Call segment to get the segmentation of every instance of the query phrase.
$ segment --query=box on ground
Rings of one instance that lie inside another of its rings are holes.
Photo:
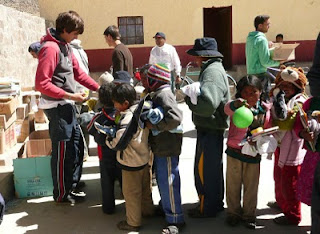
[[[273,48],[271,48],[273,54],[272,59],[275,60],[294,60],[295,58],[295,49],[298,45],[299,47],[299,43],[292,44],[274,43],[273,46]]]
[[[29,158],[13,159],[14,173],[14,182],[16,194],[18,198],[30,197],[49,196],[53,194],[53,186],[50,163],[51,156],[42,156],[44,157]]]
[[[17,119],[22,120],[23,120],[28,116],[29,110],[29,105],[27,104],[22,104],[18,106],[16,111]]]
[[[29,140],[26,143],[25,149],[26,151],[26,155],[28,158],[31,157],[37,157],[45,155],[51,155],[51,151],[52,147],[50,138],[48,130],[38,130],[40,131],[36,131],[32,132],[29,136]]]
[[[14,122],[11,126],[6,129],[0,128],[0,154],[2,154],[6,151],[11,149],[17,142],[16,136],[15,133],[15,124]]]
[[[4,98],[0,98],[0,114],[12,114],[16,109],[18,105],[18,98],[16,95],[15,97],[11,96],[10,97]]]

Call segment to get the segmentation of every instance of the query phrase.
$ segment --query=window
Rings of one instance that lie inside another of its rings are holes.
[[[143,17],[141,16],[137,16],[135,17],[118,17],[118,21],[119,31],[121,35],[121,41],[125,44],[129,45],[136,44],[144,44],[143,22]]]

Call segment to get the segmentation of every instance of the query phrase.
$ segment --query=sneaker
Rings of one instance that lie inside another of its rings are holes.
[[[290,220],[284,215],[282,216],[280,216],[273,219],[274,222],[279,225],[298,225],[298,223],[293,222]]]
[[[276,201],[270,201],[272,202],[268,202],[267,205],[269,207],[273,209],[280,210],[281,210],[281,209]]]
[[[140,226],[132,226],[128,224],[126,220],[124,220],[120,221],[117,225],[118,229],[132,232],[138,232],[140,228]]]
[[[240,222],[240,218],[236,216],[232,215],[228,215],[226,219],[226,222],[229,226],[233,227],[237,226]]]
[[[70,195],[68,195],[68,196],[60,201],[56,201],[55,199],[55,201],[57,205],[66,205],[67,203],[67,205],[71,204],[69,205],[74,206],[76,202],[74,198]]]
[[[245,222],[245,227],[249,229],[256,229],[257,224],[256,221],[257,220],[247,220],[243,221]]]
[[[84,198],[86,195],[86,193],[78,189],[73,189],[70,193],[71,196],[76,199],[79,198]]]

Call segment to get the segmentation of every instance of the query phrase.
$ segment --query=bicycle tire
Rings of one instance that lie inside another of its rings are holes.
[[[236,90],[237,83],[233,77],[231,75],[227,74],[228,81],[230,94],[231,99],[234,99],[235,98]]]

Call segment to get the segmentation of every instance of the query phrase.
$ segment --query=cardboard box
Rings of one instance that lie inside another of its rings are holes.
[[[51,156],[46,156],[42,157],[33,158],[17,159],[13,159],[14,173],[14,184],[17,198],[31,197],[50,196],[53,194],[53,186],[50,163]]]
[[[42,109],[38,109],[38,111],[34,113],[35,121],[35,123],[46,123],[47,121],[46,116],[43,110]]]
[[[15,123],[12,124],[12,125],[5,130],[6,129],[1,128],[0,131],[0,154],[2,154],[8,150],[10,150],[17,142],[16,136],[15,133]]]
[[[28,158],[33,157],[37,157],[45,155],[51,155],[52,144],[51,141],[48,130],[39,130],[41,131],[36,131],[32,132],[29,136],[29,140],[26,143],[26,154]]]
[[[295,58],[295,49],[298,45],[299,47],[299,43],[292,44],[274,43],[273,46],[272,50],[273,56],[272,55],[273,60],[294,60]]]
[[[16,112],[14,112],[10,114],[0,115],[0,128],[2,128],[6,129],[10,126],[16,121],[17,117]]]
[[[28,116],[29,112],[29,104],[22,104],[18,106],[16,111],[17,119],[19,120],[23,120]]]
[[[16,109],[18,105],[18,96],[12,97],[13,96],[6,98],[0,98],[0,114],[12,114]]]

